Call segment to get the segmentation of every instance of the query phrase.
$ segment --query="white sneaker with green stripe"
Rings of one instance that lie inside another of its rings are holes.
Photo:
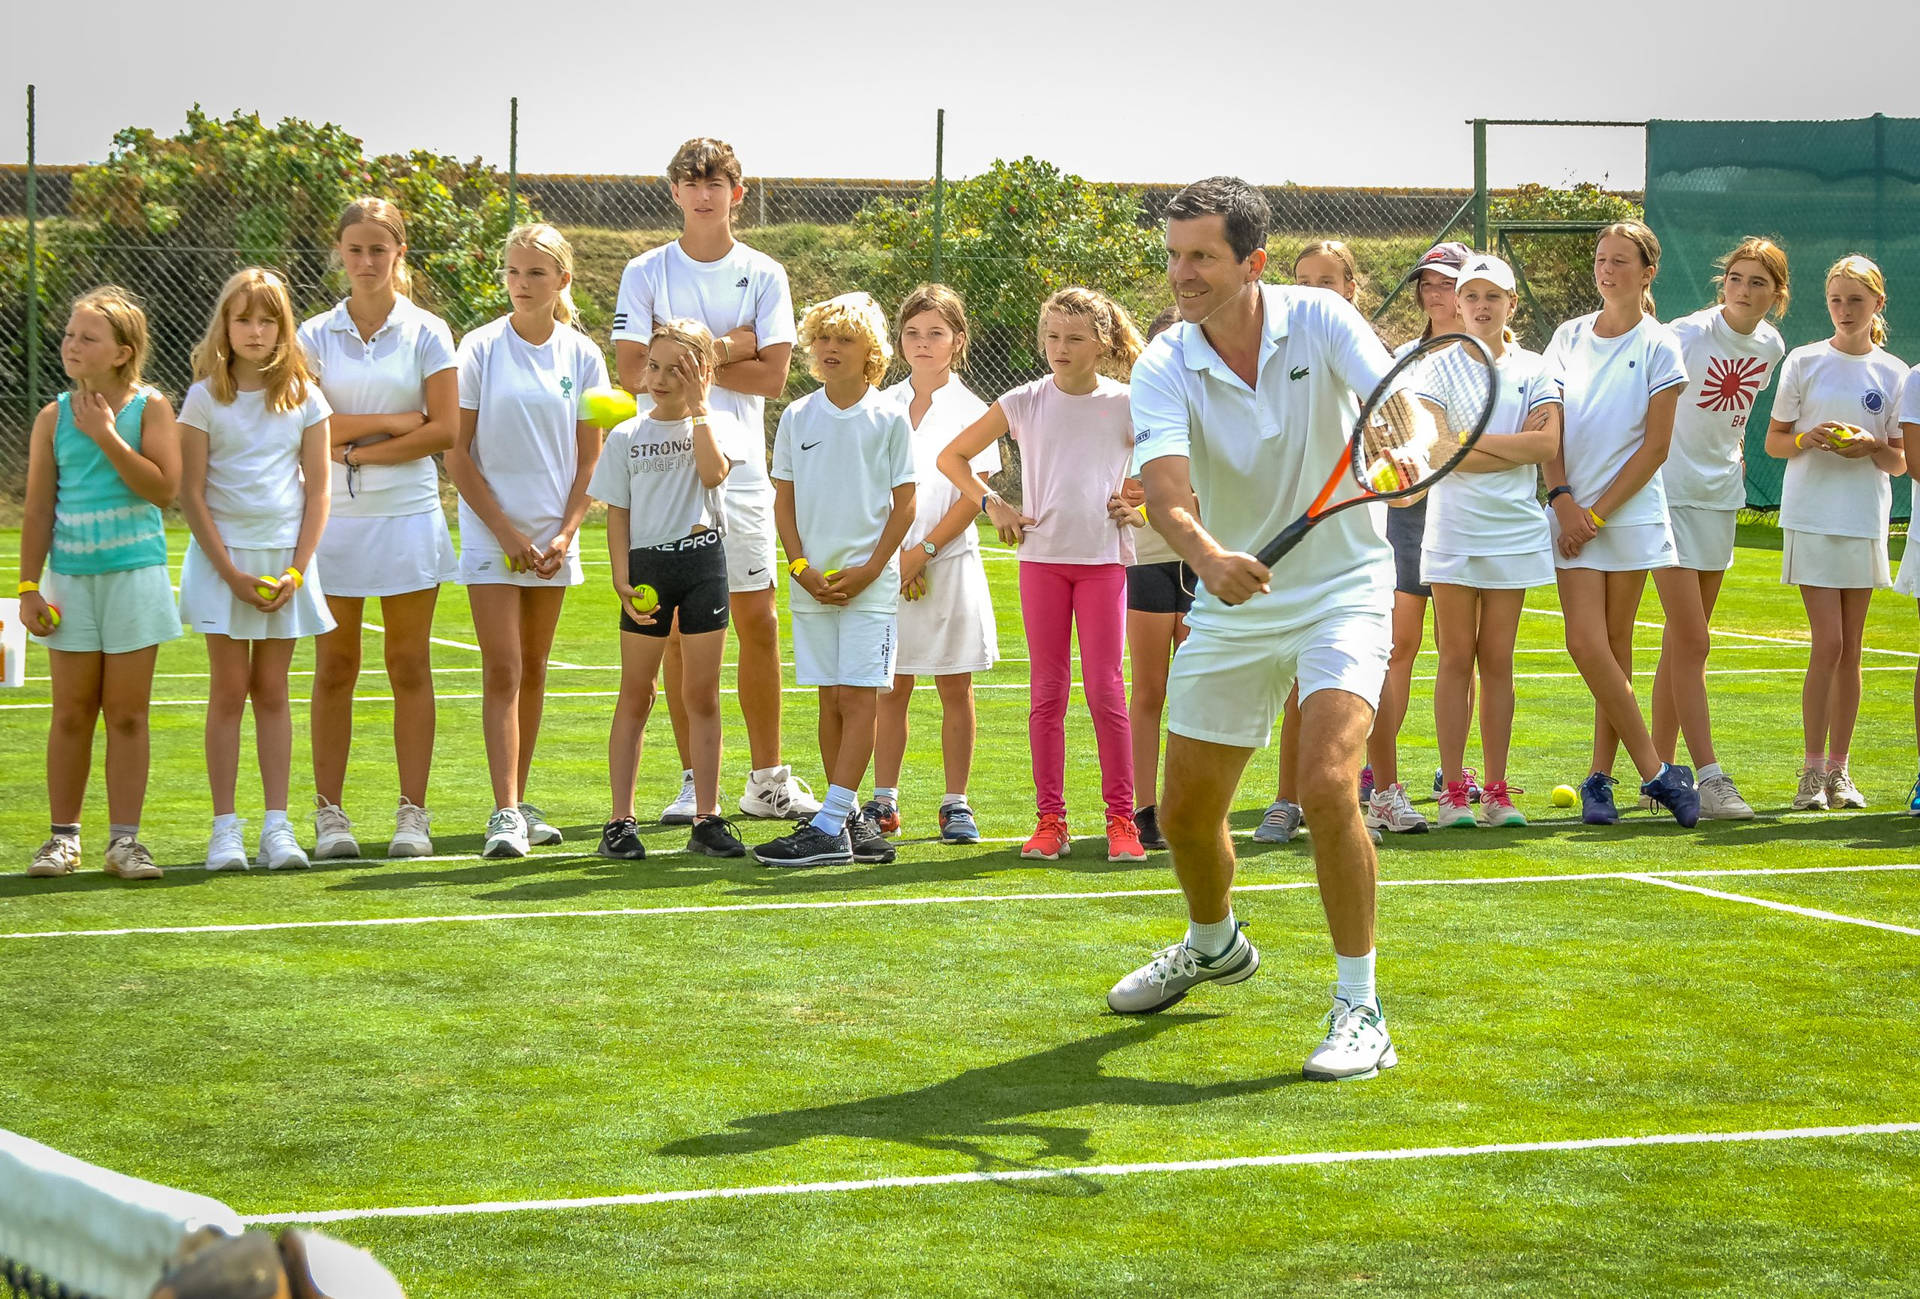
[[[1150,961],[1115,984],[1107,996],[1109,1008],[1123,1014],[1150,1014],[1166,1009],[1180,1002],[1192,988],[1207,981],[1234,984],[1250,978],[1259,968],[1259,953],[1237,928],[1231,946],[1223,954],[1207,958],[1183,941],[1155,953]]]

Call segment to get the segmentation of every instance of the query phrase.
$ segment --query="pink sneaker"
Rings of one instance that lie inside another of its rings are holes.
[[[1524,814],[1519,811],[1512,800],[1512,794],[1525,792],[1503,781],[1490,782],[1484,789],[1481,807],[1481,815],[1485,825],[1494,828],[1522,827],[1528,824]]]
[[[1464,775],[1461,779],[1446,783],[1438,796],[1437,823],[1442,828],[1476,828],[1477,824],[1471,804],[1472,778]]]

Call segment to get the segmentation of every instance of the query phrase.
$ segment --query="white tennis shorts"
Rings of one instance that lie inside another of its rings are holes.
[[[1285,631],[1259,630],[1226,632],[1216,628],[1195,627],[1173,657],[1167,688],[1169,731],[1186,737],[1233,747],[1262,748],[1270,742],[1272,726],[1297,680],[1302,701],[1321,689],[1341,689],[1377,707],[1393,638],[1388,610],[1338,610],[1311,624]]]
[[[897,648],[896,617],[891,610],[818,609],[794,614],[790,619],[793,629],[793,657],[797,684],[804,686],[854,686],[887,689],[892,685]]]

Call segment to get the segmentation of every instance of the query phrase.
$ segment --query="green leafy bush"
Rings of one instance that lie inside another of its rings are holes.
[[[1598,309],[1600,304],[1593,278],[1594,232],[1577,229],[1550,233],[1502,235],[1503,223],[1560,221],[1601,224],[1642,218],[1642,208],[1631,200],[1583,182],[1563,191],[1530,183],[1508,193],[1493,195],[1489,202],[1489,225],[1495,237],[1495,251],[1510,261],[1527,285],[1513,326],[1526,347],[1543,348],[1560,322]]]

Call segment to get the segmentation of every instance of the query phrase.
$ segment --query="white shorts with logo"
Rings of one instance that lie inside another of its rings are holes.
[[[1169,731],[1190,738],[1233,747],[1260,748],[1270,742],[1272,726],[1297,680],[1302,702],[1318,690],[1339,689],[1377,706],[1386,671],[1392,641],[1390,612],[1370,610],[1338,610],[1311,624],[1285,631],[1262,630],[1242,632],[1196,627],[1174,654],[1167,686]]]
[[[890,610],[836,609],[796,613],[791,619],[793,627],[793,657],[797,683],[802,686],[853,686],[886,689],[892,685],[897,649],[896,615]]]
[[[1681,505],[1669,505],[1669,517],[1675,548],[1675,567],[1702,572],[1725,572],[1733,563],[1738,511]]]
[[[744,508],[729,501],[726,506],[725,551],[729,591],[733,593],[754,592],[774,587],[778,574],[776,568],[777,533],[770,505],[764,510]]]

